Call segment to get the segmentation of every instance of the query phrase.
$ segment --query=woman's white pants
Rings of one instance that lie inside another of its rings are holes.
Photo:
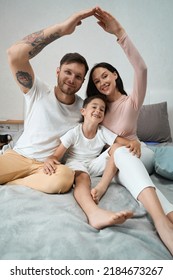
[[[124,147],[117,148],[114,154],[114,158],[115,164],[119,170],[117,177],[119,183],[128,189],[133,196],[136,200],[141,192],[147,187],[154,187],[156,190],[157,195],[160,201],[165,214],[167,214],[172,211],[173,211],[173,206],[153,183],[149,175],[149,173],[151,173],[153,169],[154,155],[153,151],[151,150],[144,144],[145,145],[141,145],[141,152],[142,154],[140,159],[130,153],[128,148]]]

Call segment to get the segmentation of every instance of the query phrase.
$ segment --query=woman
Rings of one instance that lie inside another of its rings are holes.
[[[103,124],[109,129],[118,135],[131,139],[137,139],[136,132],[136,127],[139,111],[143,103],[145,97],[147,80],[147,68],[143,60],[126,33],[124,29],[116,19],[110,14],[98,7],[95,9],[95,17],[99,20],[98,23],[105,31],[116,36],[119,43],[133,67],[135,73],[133,91],[128,97],[123,87],[123,83],[117,70],[112,65],[105,63],[96,64],[91,71],[87,88],[87,96],[94,95],[100,93],[107,96],[108,104],[108,109]],[[115,164],[119,170],[119,174],[118,175],[120,183],[126,187],[138,201],[142,203],[145,208],[150,214],[161,239],[173,255],[173,206],[154,185],[149,176],[142,162],[145,162],[149,172],[151,170],[153,157],[153,153],[147,147],[142,144],[141,147],[141,160],[129,152],[127,148],[123,147],[116,149],[114,156]],[[97,186],[91,193],[95,201],[99,200],[103,194],[101,189]]]

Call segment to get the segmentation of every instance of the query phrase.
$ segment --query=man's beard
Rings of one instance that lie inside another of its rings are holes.
[[[71,87],[64,83],[61,83],[59,80],[58,82],[58,86],[62,93],[66,95],[73,95],[80,89],[78,89]]]

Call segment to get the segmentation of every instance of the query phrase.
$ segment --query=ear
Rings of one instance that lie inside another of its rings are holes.
[[[60,67],[57,67],[56,72],[56,76],[58,76],[60,72]]]
[[[82,116],[86,115],[85,114],[85,108],[81,108],[80,111]]]
[[[114,77],[115,75],[115,81],[118,77],[118,76],[116,72],[113,72]]]

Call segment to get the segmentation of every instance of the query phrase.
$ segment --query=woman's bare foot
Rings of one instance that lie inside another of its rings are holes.
[[[172,222],[173,224],[173,211],[172,211],[168,213],[167,216],[171,223]]]
[[[88,216],[89,224],[92,226],[97,229],[102,229],[106,227],[124,223],[125,221],[133,216],[133,212],[131,211],[125,211],[115,212],[109,211],[99,208],[98,209],[93,212],[95,213],[90,214],[89,218]]]
[[[173,223],[165,216],[154,224],[158,233],[162,241],[168,249],[172,255],[173,257]]]
[[[97,205],[99,203],[99,201],[104,194],[106,190],[105,190],[102,188],[96,186],[96,188],[95,186],[92,190],[91,188],[91,194],[92,198]]]

